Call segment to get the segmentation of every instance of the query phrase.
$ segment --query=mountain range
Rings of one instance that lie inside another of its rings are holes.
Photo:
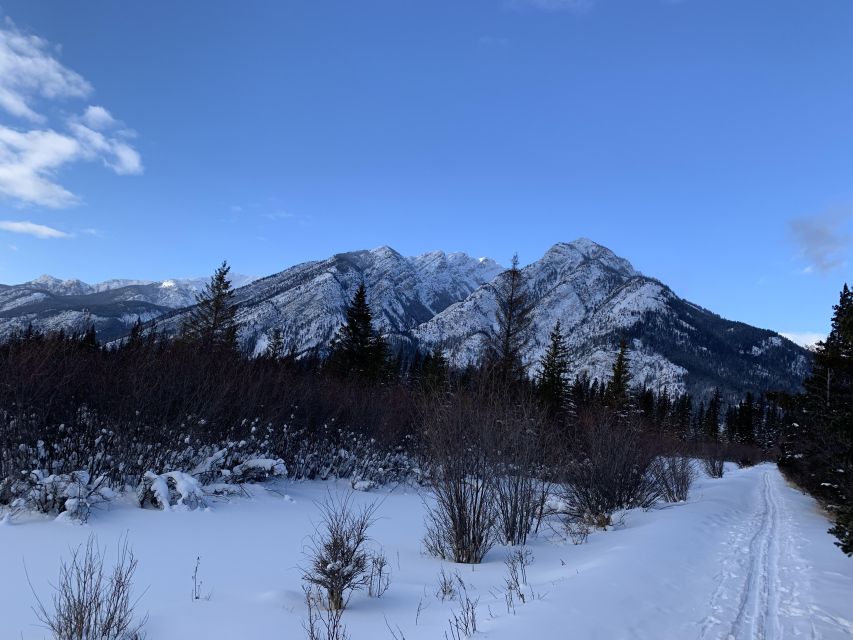
[[[716,385],[729,397],[772,390],[797,391],[810,365],[809,352],[774,332],[725,319],[681,298],[660,281],[637,272],[628,261],[589,239],[553,245],[541,258],[521,269],[534,306],[532,340],[526,357],[533,375],[556,320],[560,320],[568,341],[572,372],[606,380],[621,338],[629,341],[629,366],[634,384],[706,397]],[[251,353],[262,353],[274,328],[281,330],[287,348],[301,354],[326,347],[343,321],[345,308],[360,282],[365,283],[376,326],[395,348],[428,350],[438,347],[458,366],[475,363],[481,355],[484,338],[494,322],[496,308],[495,281],[504,268],[491,259],[438,251],[408,258],[388,247],[337,254],[324,260],[302,263],[265,278],[234,277],[236,314],[241,342]],[[102,341],[121,339],[138,317],[169,333],[177,332],[206,279],[170,280],[160,282],[113,280],[91,286],[76,280],[61,281],[47,276],[19,285],[0,285],[0,338],[31,324],[43,330],[78,329],[93,322]]]

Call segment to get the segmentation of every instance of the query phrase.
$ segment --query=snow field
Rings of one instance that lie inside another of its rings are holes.
[[[477,637],[495,639],[527,638],[740,640],[793,638],[828,639],[853,638],[853,559],[842,556],[826,532],[828,524],[812,499],[787,485],[773,464],[731,471],[721,480],[699,479],[688,502],[627,512],[619,529],[593,533],[585,544],[575,546],[545,526],[528,546],[535,560],[527,569],[527,600],[508,611],[505,595],[509,547],[494,547],[481,565],[454,565],[428,556],[422,552],[424,497],[411,487],[390,487],[353,494],[354,505],[381,500],[371,535],[387,557],[392,572],[390,589],[379,599],[357,591],[343,616],[352,640],[391,639],[387,624],[410,640],[443,638],[459,600],[442,601],[436,595],[439,571],[459,574],[477,605]],[[35,622],[24,566],[41,598],[48,599],[62,557],[94,533],[109,562],[114,557],[119,539],[126,534],[139,563],[135,578],[141,613],[148,611],[147,638],[161,640],[306,637],[300,623],[306,615],[299,568],[320,513],[316,503],[332,492],[351,492],[349,483],[276,481],[248,487],[249,496],[214,502],[207,510],[142,510],[124,498],[93,514],[85,526],[34,515],[0,523],[0,638],[47,638]],[[198,556],[202,599],[192,601],[192,574]]]

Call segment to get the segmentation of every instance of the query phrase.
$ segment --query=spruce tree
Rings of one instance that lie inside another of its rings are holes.
[[[805,395],[802,401],[802,415],[798,420],[799,431],[787,448],[788,464],[798,472],[800,481],[831,505],[836,517],[836,523],[831,532],[839,538],[838,544],[844,553],[853,556],[853,293],[845,282],[841,291],[838,304],[834,305],[830,333],[826,340],[817,344],[811,376],[805,382]]]
[[[550,335],[549,345],[540,362],[540,374],[537,386],[538,393],[549,413],[553,417],[560,415],[566,408],[568,392],[568,373],[569,367],[568,348],[561,330],[561,324],[558,319]]]
[[[625,412],[629,408],[630,402],[629,388],[630,378],[627,359],[627,341],[623,338],[620,342],[618,355],[612,367],[612,372],[611,377],[605,388],[604,397],[605,405],[621,413]]]
[[[388,349],[386,343],[373,328],[371,311],[367,302],[367,294],[365,284],[361,282],[345,312],[345,322],[340,328],[331,345],[328,365],[336,374],[344,376],[353,375],[367,380],[378,381],[388,374]]]
[[[284,356],[284,344],[283,333],[280,328],[276,327],[272,331],[270,336],[263,356],[272,360],[281,360]]]
[[[196,305],[191,308],[183,324],[181,334],[182,339],[203,349],[220,349],[237,351],[237,326],[235,320],[236,308],[234,304],[234,294],[229,277],[230,266],[224,260],[201,293],[196,295]]]
[[[449,364],[441,348],[437,346],[423,358],[420,367],[419,377],[422,383],[430,388],[437,389],[442,387],[446,384],[449,374]]]
[[[485,364],[501,383],[512,384],[525,379],[526,372],[523,362],[531,336],[533,307],[516,254],[512,260],[511,268],[500,275],[495,288],[497,306],[496,323],[487,336],[485,354]]]
[[[720,422],[722,406],[722,396],[719,388],[716,387],[708,405],[707,410],[704,416],[703,429],[706,438],[714,443],[720,440]]]

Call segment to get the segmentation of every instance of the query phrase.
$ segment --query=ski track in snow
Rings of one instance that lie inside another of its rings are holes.
[[[780,500],[777,486],[782,480],[778,471],[763,471],[761,483],[757,488],[752,517],[741,519],[741,525],[731,521],[736,515],[729,514],[716,523],[720,526],[731,526],[731,533],[721,558],[721,571],[715,576],[716,584],[709,606],[711,612],[700,623],[699,640],[781,640],[785,638],[809,638],[813,640],[824,640],[820,628],[832,630],[832,637],[853,637],[853,623],[843,618],[831,616],[813,602],[808,577],[811,567],[804,562],[797,551],[797,542],[806,543],[794,532],[794,522],[784,500]]]

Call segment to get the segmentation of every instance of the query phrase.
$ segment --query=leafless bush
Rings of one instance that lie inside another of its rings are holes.
[[[431,477],[430,490],[435,502],[427,504],[425,547],[432,555],[459,563],[479,563],[495,542],[498,513],[495,483],[495,466],[491,457],[495,435],[490,413],[481,409],[490,406],[482,394],[459,392],[444,398],[433,398],[425,414],[425,433]]]
[[[537,471],[543,455],[543,416],[540,408],[533,398],[523,395],[508,398],[492,393],[492,406],[481,408],[494,414],[493,428],[497,438],[497,465],[494,478],[498,515],[498,526],[505,544],[514,546],[526,544],[528,536],[541,516],[547,493],[547,484],[538,477]]]
[[[344,608],[335,609],[325,606],[323,592],[317,587],[303,586],[308,617],[303,620],[303,628],[306,632],[307,640],[350,640],[350,637],[342,620]]]
[[[461,638],[470,638],[477,632],[477,608],[480,598],[472,599],[469,594],[466,586],[464,582],[458,574],[456,574],[456,588],[458,595],[460,608],[458,612],[454,611],[448,622],[449,628],[445,633],[446,640],[461,640]]]
[[[523,587],[527,585],[527,578],[526,569],[533,563],[533,556],[531,550],[524,548],[520,548],[512,551],[505,560],[505,565],[507,568],[507,576],[505,579],[505,598],[508,612],[515,612],[514,602],[517,600],[523,604],[528,600],[528,594],[524,591]]]
[[[438,586],[435,593],[436,597],[443,602],[444,601],[455,599],[457,595],[456,586],[458,580],[460,580],[458,573],[452,575],[447,573],[443,567],[439,573],[439,579]]]
[[[33,609],[39,622],[52,633],[55,640],[142,640],[144,636],[142,630],[147,620],[147,615],[140,621],[135,620],[135,609],[138,599],[132,599],[133,577],[138,563],[125,538],[119,545],[117,561],[110,574],[105,568],[103,557],[96,543],[94,536],[90,536],[87,542],[73,550],[70,562],[61,561],[59,579],[54,591],[51,609],[41,600],[30,583],[36,602]]]
[[[696,476],[693,460],[686,456],[674,454],[658,456],[652,465],[651,471],[663,500],[670,503],[686,501],[689,496],[690,489]]]
[[[726,447],[720,443],[713,443],[706,445],[704,450],[702,459],[703,467],[710,478],[722,478],[724,474],[724,469],[726,458]]]
[[[580,418],[574,445],[575,457],[565,466],[565,486],[561,497],[564,503],[567,517],[585,520],[603,528],[612,525],[612,514],[619,509],[638,507],[647,508],[657,500],[660,493],[649,470],[655,457],[651,448],[644,438],[640,425],[628,419],[619,417],[615,412],[602,408],[585,412]]]
[[[303,580],[324,590],[326,594],[328,607],[332,611],[343,610],[352,592],[367,585],[369,555],[366,545],[369,539],[367,532],[375,520],[376,502],[357,511],[352,504],[351,495],[341,498],[335,498],[330,495],[319,506],[322,516],[308,551],[309,567],[303,571]]]
[[[566,514],[562,514],[562,518],[563,528],[566,534],[575,546],[585,543],[592,529],[586,519]]]
[[[371,554],[369,558],[367,582],[368,586],[368,594],[372,597],[381,598],[390,586],[390,569],[385,555],[380,552],[376,552]]]

